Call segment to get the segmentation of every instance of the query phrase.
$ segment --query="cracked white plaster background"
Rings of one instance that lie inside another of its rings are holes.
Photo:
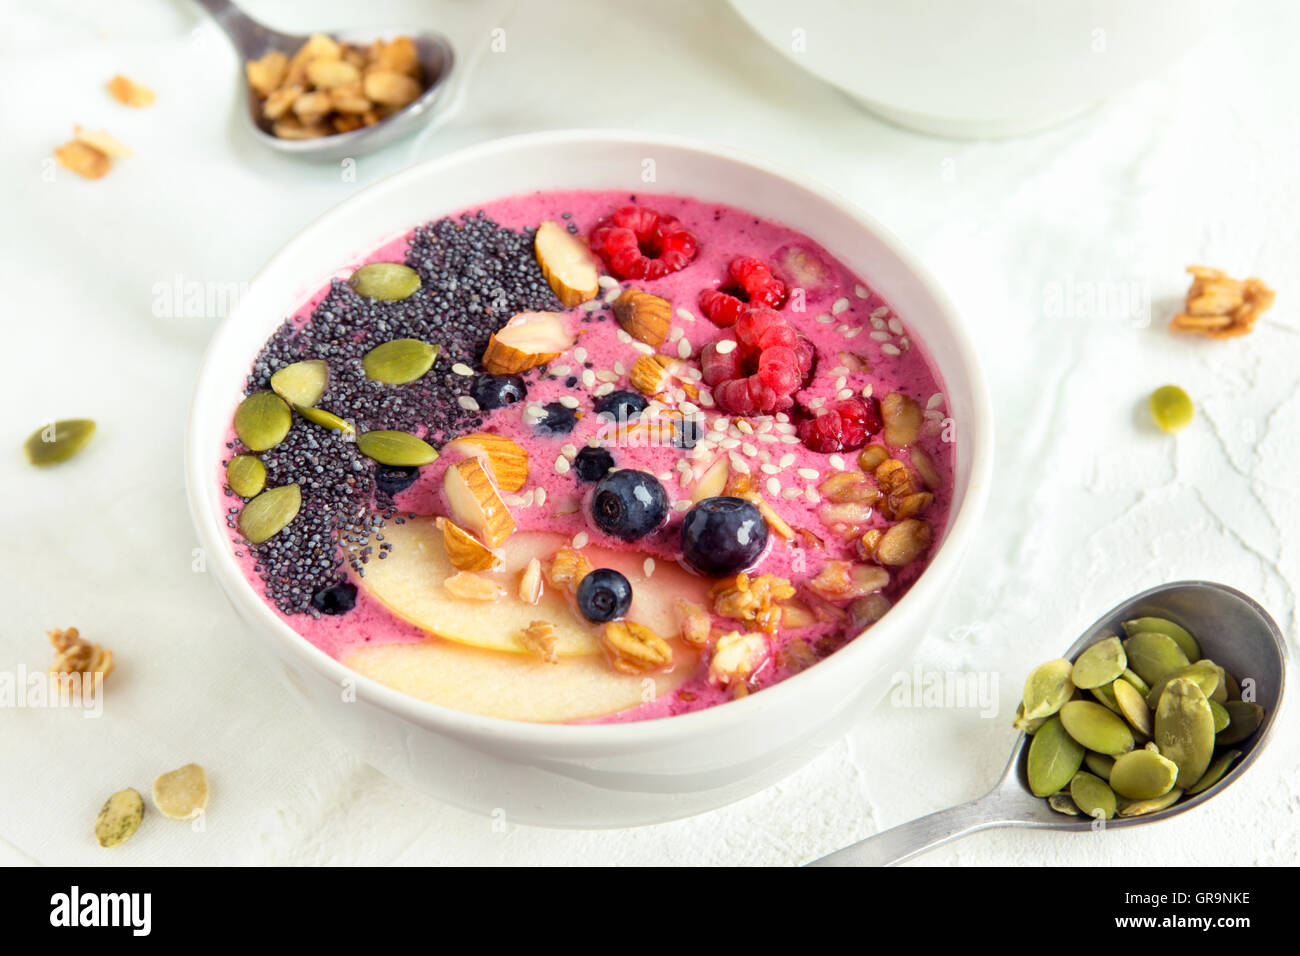
[[[1127,595],[1163,581],[1204,576],[1239,588],[1264,603],[1295,642],[1299,535],[1300,189],[1295,171],[1298,8],[1281,0],[1240,4],[1235,26],[1162,76],[1061,127],[1026,139],[967,143],[924,137],[882,123],[769,50],[721,3],[582,3],[477,4],[388,0],[303,4],[250,0],[249,11],[283,28],[440,21],[465,50],[504,23],[509,52],[479,57],[450,125],[360,161],[356,184],[340,182],[337,169],[295,165],[241,138],[235,54],[190,4],[160,0],[115,4],[22,1],[7,4],[0,62],[0,108],[15,136],[0,156],[7,222],[0,239],[11,363],[3,382],[4,598],[0,667],[47,665],[46,628],[75,625],[117,653],[112,720],[86,721],[74,713],[1,711],[0,861],[50,863],[801,863],[890,824],[979,795],[996,780],[1015,737],[1008,726],[1027,668],[1059,653],[1100,613]],[[777,787],[713,814],[644,829],[589,834],[504,826],[442,806],[387,780],[329,741],[264,669],[214,582],[190,570],[192,541],[179,475],[185,404],[213,320],[152,317],[151,287],[174,276],[239,282],[313,216],[380,177],[445,150],[522,130],[601,124],[671,132],[734,144],[814,175],[851,197],[901,236],[946,286],[974,332],[992,386],[998,429],[996,480],[982,531],[946,604],[937,610],[916,658],[923,671],[975,670],[999,673],[999,716],[985,720],[972,710],[876,708],[841,742]],[[1300,854],[1300,734],[1287,719],[1263,759],[1211,807],[1156,826],[1108,834],[984,832],[921,857],[916,864],[1294,864]],[[206,832],[154,825],[110,855],[92,845],[90,823],[105,796],[193,759],[207,766],[214,788]],[[1262,277],[1277,289],[1277,304],[1250,338],[1221,343],[1175,338],[1163,328],[1187,288],[1189,262]],[[100,182],[40,181],[41,164],[76,124],[106,128],[136,150]],[[32,474],[15,450],[37,422],[72,414],[97,417],[101,431],[82,460],[58,473]],[[1150,324],[1057,308],[1061,290],[1136,283],[1150,299]],[[1198,404],[1196,422],[1174,441],[1148,425],[1145,397],[1166,381],[1183,385]],[[155,87],[159,104],[135,113],[110,103],[101,85],[117,71]],[[627,62],[655,64],[654,97],[619,82]]]

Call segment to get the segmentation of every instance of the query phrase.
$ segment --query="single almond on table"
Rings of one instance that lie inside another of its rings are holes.
[[[629,335],[652,346],[659,346],[666,338],[671,323],[672,311],[670,303],[659,297],[639,289],[632,288],[624,291],[614,303],[613,308],[616,320]]]
[[[497,548],[515,531],[516,523],[480,460],[476,458],[469,458],[456,463],[448,468],[444,477],[444,491],[451,514],[457,524],[476,535],[489,548]]]
[[[572,308],[595,297],[599,291],[599,272],[596,258],[584,242],[553,221],[541,222],[537,231],[534,245],[535,255],[543,273],[555,294],[566,307]]]
[[[493,569],[501,563],[500,558],[468,532],[451,521],[442,517],[437,517],[434,524],[442,531],[444,544],[450,562],[457,570],[468,571],[481,571]]]
[[[147,107],[155,102],[156,96],[150,88],[137,83],[118,73],[107,84],[110,93],[116,100],[124,105],[136,108]]]
[[[447,591],[457,597],[471,600],[496,601],[505,595],[505,589],[498,583],[475,573],[463,571],[444,579],[443,585]]]
[[[452,452],[484,459],[498,487],[507,492],[518,492],[526,483],[529,471],[527,451],[514,441],[503,436],[487,433],[470,433],[459,437],[443,446],[442,455]]]
[[[551,361],[573,345],[573,337],[566,331],[563,314],[551,312],[532,312],[516,315],[500,330],[492,334],[482,360],[485,370],[492,374],[514,374]]]

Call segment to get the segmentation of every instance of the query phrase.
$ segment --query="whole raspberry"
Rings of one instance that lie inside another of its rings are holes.
[[[816,417],[803,421],[798,428],[799,437],[809,449],[822,453],[833,453],[856,449],[865,444],[870,435],[880,430],[883,425],[876,399],[850,398],[831,403]]]
[[[785,283],[775,277],[766,263],[756,257],[737,257],[730,262],[728,269],[729,280],[721,288],[705,290],[700,293],[699,304],[704,315],[716,324],[726,327],[732,325],[747,308],[760,307],[778,309],[785,303],[788,291]]]
[[[647,207],[625,205],[615,210],[610,217],[597,224],[590,236],[591,250],[599,255],[613,274],[623,279],[657,279],[684,268],[698,252],[697,238],[675,217],[661,214]]]

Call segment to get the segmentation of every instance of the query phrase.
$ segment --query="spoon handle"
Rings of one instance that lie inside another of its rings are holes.
[[[1002,792],[996,790],[978,799],[927,815],[876,834],[857,843],[812,862],[809,866],[886,866],[898,864],[924,851],[979,830],[1000,826],[1014,825],[1015,820],[1005,804]]]
[[[296,38],[271,29],[251,18],[230,0],[194,0],[210,14],[215,22],[228,36],[243,59],[256,58],[272,48],[282,48],[288,40],[291,44]]]

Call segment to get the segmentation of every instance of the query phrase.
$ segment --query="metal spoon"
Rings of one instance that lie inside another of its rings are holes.
[[[934,847],[979,830],[1007,827],[1085,831],[1099,825],[1112,829],[1137,826],[1169,818],[1195,808],[1222,792],[1244,773],[1263,750],[1283,697],[1287,652],[1283,635],[1269,614],[1249,597],[1225,585],[1192,580],[1152,588],[1117,606],[1095,623],[1065,654],[1070,659],[1106,635],[1123,635],[1120,622],[1143,616],[1159,616],[1180,623],[1197,636],[1203,654],[1235,676],[1255,679],[1256,702],[1264,707],[1264,719],[1253,736],[1237,746],[1244,754],[1218,783],[1201,793],[1156,813],[1107,821],[1103,824],[1059,814],[1030,792],[1024,767],[1030,737],[1022,734],[998,784],[983,797],[889,829],[813,862],[812,866],[860,866],[897,864]]]
[[[390,40],[399,35],[410,35],[414,41],[428,86],[419,97],[400,111],[378,123],[349,132],[304,140],[281,139],[270,132],[270,125],[261,117],[261,100],[251,88],[247,89],[248,114],[253,133],[264,144],[279,151],[310,159],[330,160],[356,156],[372,151],[410,134],[434,115],[433,106],[442,97],[454,68],[455,58],[450,42],[441,34],[424,31],[391,29],[382,31],[342,31],[330,35],[343,42],[365,45],[376,39]],[[229,0],[197,0],[229,37],[244,62],[278,49],[290,56],[307,40],[307,36],[287,34],[270,29],[249,17]]]

